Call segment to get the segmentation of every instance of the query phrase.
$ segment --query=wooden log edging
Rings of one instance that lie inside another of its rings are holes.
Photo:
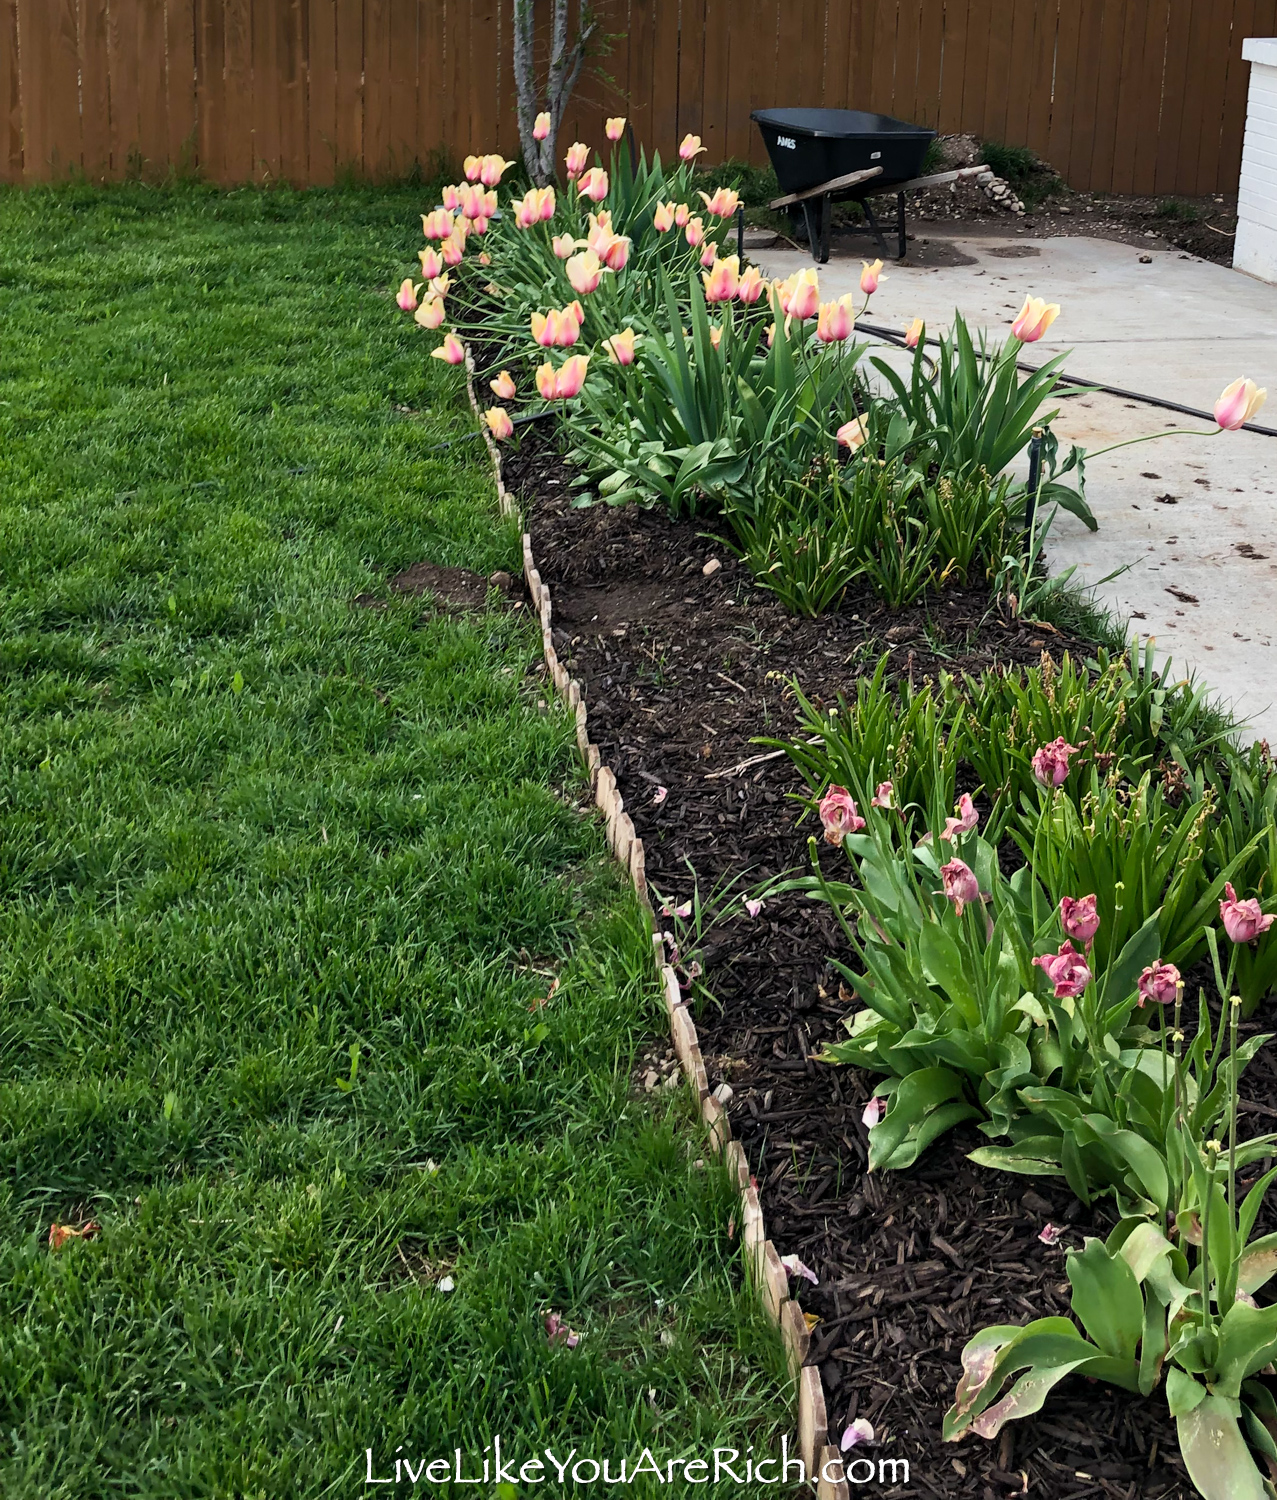
[[[707,1130],[710,1147],[735,1178],[741,1200],[740,1225],[748,1279],[773,1323],[779,1328],[797,1391],[797,1421],[800,1456],[819,1500],[851,1500],[848,1483],[818,1477],[826,1465],[842,1458],[830,1441],[826,1406],[819,1369],[804,1364],[812,1339],[800,1306],[789,1294],[788,1278],[777,1249],[767,1235],[759,1196],[741,1143],[733,1138],[724,1104],[711,1093],[696,1030],[673,966],[668,962],[662,933],[653,932],[653,963],[669,1020],[671,1042]],[[521,532],[524,578],[541,627],[544,660],[553,685],[575,718],[576,741],[599,809],[605,821],[609,848],[632,882],[637,899],[655,922],[646,876],[644,848],[617,786],[616,777],[589,736],[587,708],[581,688],[558,659],[552,632],[553,607],[549,591],[536,566],[528,531]],[[466,350],[467,393],[492,464],[501,515],[518,518],[518,507],[504,485],[500,451],[482,419],[474,384],[476,369]]]

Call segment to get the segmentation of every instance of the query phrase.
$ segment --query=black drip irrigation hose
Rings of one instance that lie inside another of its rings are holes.
[[[1147,404],[1213,423],[1215,419],[1213,413],[1198,409],[1164,398],[1131,391],[1078,377],[1061,374],[1057,378],[1059,383],[1079,387],[1078,394],[1090,391],[1098,391],[1128,400]],[[856,328],[899,345],[904,346],[904,335],[896,329],[857,320]],[[1277,437],[1277,430],[1247,421],[1239,429],[1263,435]],[[1036,372],[1037,367],[1026,361],[1017,361],[1017,368],[1028,373]],[[925,342],[930,345],[939,345],[939,338],[929,337]]]

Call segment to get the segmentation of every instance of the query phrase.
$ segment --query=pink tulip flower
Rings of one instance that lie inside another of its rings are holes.
[[[539,142],[544,140],[549,136],[551,128],[551,115],[547,112],[537,113],[534,124],[533,135],[534,139]]]
[[[1012,325],[1012,335],[1024,343],[1036,342],[1044,335],[1058,316],[1061,310],[1059,304],[1048,304],[1041,298],[1026,297],[1024,306]]]
[[[579,193],[595,202],[600,202],[607,197],[609,189],[609,181],[607,173],[602,167],[595,166],[581,176],[577,184]]]
[[[878,1096],[872,1096],[862,1112],[862,1122],[867,1128],[872,1128],[878,1124],[886,1113],[886,1101]]]
[[[458,210],[460,199],[460,188],[456,185],[446,185],[441,190],[441,198],[444,211],[450,214],[455,214]]]
[[[616,142],[621,139],[625,131],[626,121],[625,117],[607,117],[605,124],[605,135],[609,141]]]
[[[681,229],[685,227],[689,220],[690,214],[690,207],[685,203],[680,203],[675,205],[674,210],[674,220],[675,226]]]
[[[905,331],[904,341],[907,348],[914,349],[923,337],[925,330],[925,324],[921,318],[914,318]]]
[[[1239,378],[1228,385],[1215,404],[1214,417],[1221,430],[1235,431],[1254,417],[1266,399],[1266,389],[1258,387],[1255,382],[1247,378]]]
[[[1062,897],[1060,904],[1060,913],[1063,930],[1069,938],[1084,943],[1088,951],[1100,924],[1096,896],[1092,894],[1080,898]]]
[[[469,220],[471,232],[477,235],[483,235],[488,232],[489,222],[488,218],[480,216]]]
[[[1044,786],[1059,787],[1069,775],[1069,761],[1072,754],[1077,753],[1079,748],[1068,744],[1061,736],[1036,751],[1031,761],[1032,774]]]
[[[422,275],[426,281],[432,281],[443,273],[444,267],[442,256],[434,248],[427,248],[418,252]]]
[[[862,271],[860,279],[860,289],[867,297],[877,291],[880,282],[888,278],[882,276],[883,263],[880,258],[871,263],[862,261]]]
[[[568,150],[565,157],[566,170],[569,181],[575,180],[584,170],[588,161],[589,149],[584,143],[576,142]]]
[[[432,278],[429,287],[430,295],[441,298],[447,295],[451,286],[451,277],[449,273],[445,272]]]
[[[709,271],[703,274],[702,279],[704,284],[706,301],[710,303],[719,303],[731,300],[735,297],[739,287],[739,258],[734,255],[722,260],[715,258]]]
[[[1264,915],[1259,902],[1255,897],[1239,901],[1231,883],[1225,883],[1225,899],[1220,901],[1220,913],[1227,935],[1236,944],[1253,942],[1271,927],[1275,919],[1273,914]]]
[[[805,321],[817,315],[820,304],[818,279],[816,270],[810,267],[788,278],[780,287],[781,306],[787,317]]]
[[[482,167],[482,159],[473,155],[467,155],[463,163],[463,172],[467,182],[474,183],[479,180]]]
[[[535,381],[539,394],[546,400],[552,400],[555,396],[556,373],[554,367],[551,363],[547,362],[539,366],[535,373]]]
[[[838,443],[854,452],[866,442],[868,436],[866,416],[861,415],[841,425],[837,430],[835,435]]]
[[[700,247],[704,240],[704,228],[702,219],[698,216],[692,216],[687,219],[684,231],[686,242],[690,247],[695,248]]]
[[[540,221],[540,206],[537,188],[532,188],[521,198],[512,205],[516,227],[522,230],[527,230]]]
[[[444,240],[453,230],[453,214],[448,209],[444,208],[422,215],[422,224],[423,236],[429,240]]]
[[[767,289],[767,283],[756,266],[750,265],[741,276],[737,292],[737,298],[742,304],[751,305],[757,302]]]
[[[421,287],[421,283],[414,284],[411,278],[406,278],[401,284],[396,297],[397,304],[401,310],[408,311],[414,310],[418,304],[417,295]]]
[[[713,349],[717,350],[720,346],[723,334],[723,329],[721,325],[717,324],[711,324],[709,328],[710,341]]]
[[[702,267],[708,269],[712,267],[717,256],[717,248],[713,242],[705,241],[700,258],[700,263]]]
[[[865,827],[865,821],[859,814],[854,800],[846,789],[837,785],[831,785],[817,807],[824,832],[825,842],[840,847],[847,834],[856,832]]]
[[[1057,953],[1035,957],[1031,962],[1043,970],[1054,987],[1055,998],[1067,998],[1079,996],[1091,981],[1092,976],[1083,955],[1074,950],[1070,941],[1066,939]]]
[[[1137,986],[1140,1007],[1149,1002],[1164,1006],[1174,1003],[1181,983],[1181,975],[1175,965],[1158,961],[1141,972]]]
[[[577,243],[569,233],[553,237],[552,245],[555,256],[560,259],[567,259],[572,255],[577,247]]]
[[[496,378],[489,382],[491,390],[499,399],[507,401],[514,399],[517,393],[516,385],[508,370],[503,369]]]
[[[513,422],[503,407],[493,407],[484,411],[483,417],[493,437],[499,440],[508,440],[513,434]]]
[[[618,272],[624,269],[628,263],[631,247],[631,239],[626,236],[612,235],[601,258],[608,269],[614,272]]]
[[[727,218],[735,214],[740,202],[739,194],[735,190],[720,186],[711,196],[702,191],[698,194],[705,204],[707,213],[716,217]]]
[[[495,188],[500,182],[505,171],[514,163],[505,159],[498,154],[484,155],[481,161],[480,180],[486,187]]]
[[[952,842],[957,835],[966,833],[978,826],[979,816],[969,793],[962,793],[956,805],[956,815],[948,818],[941,836],[942,840]]]
[[[628,328],[611,336],[603,341],[603,346],[612,362],[621,366],[628,366],[633,363],[635,355],[635,335],[632,328]]]
[[[585,381],[590,356],[576,355],[568,359],[555,375],[555,398],[560,399],[570,399],[578,395]]]
[[[871,800],[871,806],[883,810],[893,810],[893,783],[889,781],[884,781],[879,783]]]
[[[443,260],[447,266],[454,267],[460,265],[464,257],[464,237],[459,235],[454,231],[442,242],[440,247]]]
[[[819,341],[826,344],[846,341],[854,330],[854,315],[851,294],[847,294],[833,302],[819,304],[816,334]]]
[[[545,1315],[544,1324],[548,1342],[552,1344],[561,1343],[568,1349],[575,1349],[579,1343],[580,1335],[570,1328],[567,1324],[557,1313],[552,1312]]]
[[[756,919],[762,910],[765,903],[761,899],[751,898],[745,898],[743,904],[748,915],[752,918]]]
[[[441,297],[434,296],[424,300],[414,313],[414,321],[421,327],[434,330],[440,327],[444,319],[444,303]]]
[[[674,219],[675,205],[671,202],[658,204],[654,213],[653,224],[657,232],[662,233],[668,232],[674,225]]]
[[[973,870],[961,859],[955,858],[940,868],[944,896],[953,902],[956,914],[960,917],[967,905],[977,903],[981,898],[977,878]]]
[[[465,349],[463,343],[451,332],[445,336],[442,346],[432,351],[432,357],[440,359],[452,365],[463,363],[465,359]]]
[[[542,222],[547,222],[553,219],[556,209],[556,196],[554,187],[551,185],[537,190],[539,217]]]
[[[603,273],[603,269],[596,254],[590,249],[573,256],[566,261],[564,269],[568,279],[574,290],[580,295],[588,295],[597,289]]]
[[[702,145],[700,136],[688,133],[679,145],[679,158],[685,162],[690,162],[699,154],[707,149]]]
[[[603,250],[613,237],[613,230],[611,212],[605,208],[588,214],[588,231],[585,244],[602,259]]]

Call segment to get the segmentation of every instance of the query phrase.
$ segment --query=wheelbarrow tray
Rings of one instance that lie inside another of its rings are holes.
[[[750,115],[759,128],[783,194],[801,193],[838,177],[876,167],[882,170],[873,183],[874,192],[919,177],[928,148],[937,132],[883,115],[865,111],[812,108],[757,109]]]

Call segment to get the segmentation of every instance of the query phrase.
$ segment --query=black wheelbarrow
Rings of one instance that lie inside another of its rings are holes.
[[[751,118],[758,124],[783,194],[768,206],[773,210],[788,208],[795,226],[803,225],[815,259],[824,264],[829,259],[831,208],[833,202],[856,201],[864,210],[869,230],[883,255],[890,253],[870,199],[889,190],[895,192],[898,259],[906,255],[905,192],[919,187],[940,185],[966,177],[987,177],[992,174],[984,165],[921,177],[924,158],[937,132],[880,114],[852,110],[797,108],[752,111]]]

